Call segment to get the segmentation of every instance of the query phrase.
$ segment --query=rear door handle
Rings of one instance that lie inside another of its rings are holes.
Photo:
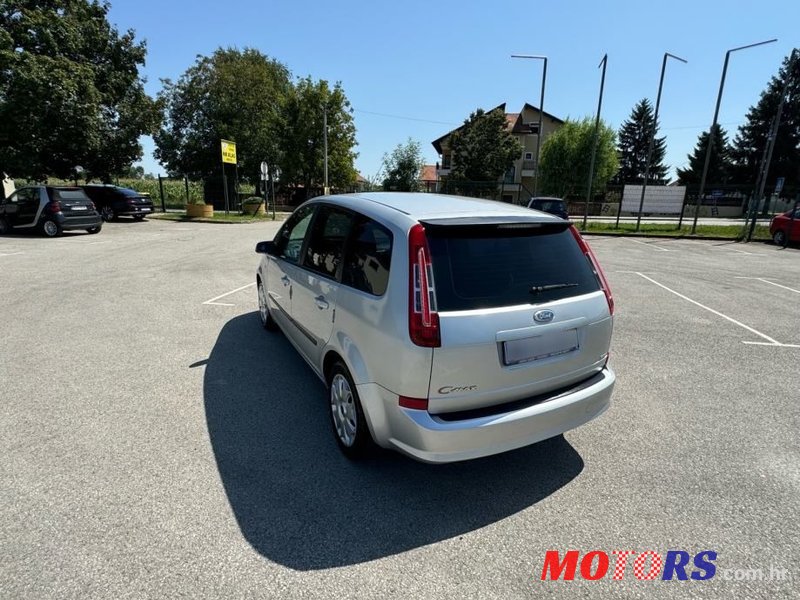
[[[326,300],[324,296],[321,295],[314,298],[316,304],[319,309],[321,310],[329,308],[329,304]]]
[[[290,280],[287,275],[283,275],[281,278],[282,283],[283,281],[284,286],[288,286],[290,284]]]

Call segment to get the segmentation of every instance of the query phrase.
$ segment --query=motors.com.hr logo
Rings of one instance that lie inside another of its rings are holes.
[[[621,580],[627,577],[645,581],[650,580],[673,581],[702,581],[712,579],[717,575],[725,582],[775,582],[788,583],[793,580],[789,569],[770,565],[769,570],[763,567],[731,568],[717,568],[717,552],[708,550],[692,553],[682,550],[669,550],[663,555],[652,550],[641,552],[630,550],[613,550],[610,554],[600,550],[593,550],[583,555],[577,550],[568,550],[562,558],[558,550],[548,550],[545,555],[540,577],[542,581],[572,581],[577,578],[592,581],[607,578],[610,572],[612,580]]]
[[[644,581],[659,579],[665,581],[677,580],[682,581],[691,580],[700,581],[715,577],[717,553],[711,550],[706,550],[692,554],[683,550],[669,550],[663,555],[652,550],[637,552],[633,550],[613,550],[610,554],[601,550],[593,550],[581,556],[579,550],[568,550],[562,558],[558,550],[550,550],[546,552],[541,573],[541,580],[560,580],[571,581],[578,577],[588,581],[593,581],[605,578],[611,573],[611,580],[621,580],[627,577]]]

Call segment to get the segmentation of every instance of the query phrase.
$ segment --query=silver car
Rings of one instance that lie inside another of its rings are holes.
[[[491,201],[423,193],[365,193],[316,198],[298,207],[272,241],[260,242],[255,250],[264,255],[256,272],[261,321],[267,330],[281,330],[328,388],[332,429],[340,449],[351,459],[367,454],[374,445],[395,449],[421,461],[436,463],[465,460],[507,451],[550,438],[590,421],[608,408],[616,376],[608,365],[614,306],[610,289],[591,250],[570,222],[544,213]]]

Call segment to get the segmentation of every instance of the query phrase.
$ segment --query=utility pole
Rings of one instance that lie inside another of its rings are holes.
[[[717,126],[720,107],[726,76],[729,60],[731,53],[742,50],[775,42],[777,38],[736,48],[727,51],[725,57],[721,79],[712,124],[709,130],[709,138],[703,170],[695,208],[695,211],[691,234],[695,234],[699,215],[700,204],[703,198],[713,145],[714,135]]]
[[[655,141],[656,130],[664,79],[667,60],[670,57],[685,63],[688,61],[669,53],[665,53],[663,59],[653,121],[646,159],[644,178],[641,193],[639,209],[637,219],[636,231],[640,231],[640,226],[645,196],[649,175],[649,171],[651,159]]]
[[[758,194],[754,200],[752,210],[752,220],[747,237],[747,242],[751,241],[758,218],[758,209],[763,197],[770,165],[775,144],[785,101],[788,82],[788,77],[784,85],[778,109],[771,126],[766,149],[766,154],[761,166],[758,189]]]
[[[536,196],[538,192],[539,174],[539,163],[543,123],[543,108],[545,93],[547,66],[548,57],[540,55],[530,55],[512,54],[511,58],[518,58],[543,60],[543,65],[540,100],[536,153],[535,174],[533,195]]]
[[[327,195],[330,193],[328,182],[328,137],[327,114],[327,102],[324,107],[323,118],[323,124],[324,130],[323,134],[324,142],[324,194]]]
[[[599,131],[600,119],[607,62],[607,54],[605,54],[597,68],[602,66],[602,70],[600,87],[593,142],[587,187],[587,193],[582,230],[586,230],[589,210],[589,205],[592,195],[592,188],[596,156],[599,137]]]

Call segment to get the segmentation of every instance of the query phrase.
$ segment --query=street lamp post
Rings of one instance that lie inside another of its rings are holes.
[[[328,177],[328,136],[327,113],[327,102],[324,107],[323,118],[323,128],[324,150],[324,193],[325,195],[329,194]]]
[[[734,52],[775,42],[777,39],[768,40],[731,49],[726,52],[718,95],[711,127],[709,131],[709,137],[704,165],[699,188],[691,234],[696,232],[697,223],[699,215],[700,204],[703,198],[713,145],[714,133],[717,126],[719,112],[726,76],[730,55]]]
[[[640,230],[641,219],[646,190],[648,181],[651,158],[654,147],[657,124],[666,66],[668,58],[672,58],[687,64],[686,60],[672,54],[665,52],[663,57],[659,84],[653,120],[646,158],[644,177],[641,193],[639,209],[637,219],[636,231]]]
[[[605,54],[597,68],[602,66],[602,70],[600,87],[594,134],[587,187],[587,194],[582,228],[586,231],[588,218],[589,204],[591,199],[592,187],[597,148],[599,139],[599,131],[600,119],[607,62],[607,54]]]
[[[511,57],[513,58],[534,59],[543,61],[543,65],[539,113],[539,118],[536,149],[535,175],[533,195],[536,196],[538,191],[539,169],[539,163],[543,121],[543,109],[545,93],[547,66],[548,57],[541,55],[532,55],[512,54]]]

